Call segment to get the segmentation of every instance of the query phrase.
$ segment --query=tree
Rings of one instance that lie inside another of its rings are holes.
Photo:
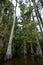
[[[9,37],[12,24],[13,18],[14,6],[12,3],[12,2],[9,1],[6,5],[6,6],[2,8],[4,8],[2,20],[0,23],[0,40],[2,40],[2,44],[1,42],[2,46],[0,51],[2,55],[0,56],[3,57],[5,57],[6,52],[7,50]],[[3,56],[3,55],[4,55],[4,56]]]
[[[31,16],[33,18],[33,20],[35,22],[35,20],[34,19],[35,17],[39,17],[40,18],[40,20],[38,20],[38,18],[37,18],[37,21],[36,22],[39,21],[39,25],[42,32],[42,29],[40,25],[40,21],[42,22],[42,19],[40,13],[39,13],[38,8],[37,8],[38,6],[36,6],[37,3],[35,3],[35,1],[32,0],[33,3],[33,6],[31,6],[31,1],[29,1],[30,2],[30,11],[27,10],[27,12],[25,12],[26,10],[24,6],[24,3],[22,4],[21,8],[20,8],[23,13],[22,13],[23,16],[22,17],[23,18],[23,26],[26,25],[28,23],[29,24],[29,22],[31,22]],[[35,29],[35,33],[36,35],[35,36],[36,36],[36,40],[37,42],[36,42],[38,44],[39,47],[37,47],[41,49],[40,47],[39,40],[38,41],[37,34],[36,34],[37,30]],[[36,16],[33,15],[33,13],[35,11],[36,14]],[[24,7],[24,10],[23,9],[21,9],[22,8]],[[38,52],[40,54],[40,51]],[[37,9],[37,12],[36,9]],[[37,24],[36,27],[38,24]],[[33,10],[35,10],[33,11]],[[27,14],[25,15],[25,14]],[[38,14],[38,16],[37,15]],[[26,17],[28,17],[26,18]],[[38,12],[38,13],[37,13]],[[31,15],[32,15],[32,16]],[[30,17],[30,18],[29,17]],[[29,21],[30,20],[30,21]],[[42,24],[42,23],[41,23]],[[31,38],[30,38],[31,39]]]
[[[15,12],[15,14],[13,15],[15,15],[12,27],[10,36],[9,40],[8,47],[7,51],[6,56],[8,59],[12,57],[12,53],[11,49],[13,37],[15,24],[16,14],[16,12],[17,2],[16,0]],[[10,49],[9,50],[9,48],[10,48]]]

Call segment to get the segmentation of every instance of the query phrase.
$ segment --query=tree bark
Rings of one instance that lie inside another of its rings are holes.
[[[26,43],[24,40],[24,55],[26,55],[27,54]]]
[[[24,61],[25,65],[27,64],[27,60],[26,62],[27,56],[26,55],[27,53],[26,42],[24,39]]]
[[[30,43],[31,45],[31,54],[33,54],[33,50],[32,43]]]
[[[15,9],[14,20],[12,26],[11,32],[9,40],[8,46],[6,54],[6,57],[7,59],[12,58],[12,43],[14,31],[15,23],[16,17],[16,13],[17,1],[16,4]]]
[[[37,45],[36,48],[36,54],[38,55],[42,55],[42,51],[40,45],[38,38],[36,29],[35,28],[36,40]]]

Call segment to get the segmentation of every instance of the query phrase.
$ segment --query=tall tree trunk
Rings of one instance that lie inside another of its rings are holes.
[[[38,23],[39,22],[38,26],[39,25],[41,33],[42,38],[43,36],[43,31],[42,30],[43,26],[42,22],[43,24],[41,16],[39,12],[38,6],[36,4],[34,0],[33,1],[33,3],[34,7],[33,5],[35,13],[37,15],[35,15],[37,19]],[[42,23],[42,28],[41,26]],[[36,9],[35,10],[35,8],[36,8]]]
[[[2,10],[2,14],[0,18],[0,23],[4,21],[1,20],[3,20],[4,14],[4,7]]]
[[[42,55],[42,51],[40,46],[40,44],[38,39],[38,35],[37,35],[38,33],[37,33],[37,29],[35,27],[36,43],[37,43],[36,52],[37,55]],[[33,1],[33,4],[34,6],[33,6],[35,8],[35,2]],[[33,16],[33,21],[35,21],[34,16]],[[42,32],[42,29],[41,29],[41,32]],[[36,12],[35,9],[34,10]],[[38,16],[36,16],[37,18]],[[38,15],[36,14],[36,15]],[[36,25],[36,26],[38,26]],[[41,28],[41,27],[40,27]]]
[[[42,55],[42,52],[39,41],[37,35],[36,38],[36,44],[37,42],[36,53],[38,55]]]
[[[31,45],[31,54],[33,54],[33,50],[32,43],[30,43]]]
[[[12,57],[12,43],[14,31],[15,23],[16,16],[16,12],[17,2],[16,3],[15,9],[14,13],[15,11],[14,18],[14,19],[12,27],[10,36],[8,46],[6,54],[6,58],[8,59]]]
[[[26,62],[27,56],[26,55],[27,53],[26,42],[24,39],[24,61],[25,65],[27,64],[27,60]]]
[[[26,42],[24,39],[24,57],[27,53]]]
[[[42,51],[40,45],[38,38],[36,29],[35,28],[36,40],[37,45],[36,48],[36,54],[38,55],[42,55]]]

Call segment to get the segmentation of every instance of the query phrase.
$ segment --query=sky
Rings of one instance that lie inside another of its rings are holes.
[[[19,16],[20,16],[20,10],[18,2],[17,4],[16,15]],[[43,8],[41,11],[41,16],[43,20]],[[15,0],[12,0],[12,2],[14,5],[15,7],[16,3]],[[39,26],[37,26],[39,30],[40,32],[40,30]],[[32,7],[33,5],[33,3],[31,2]],[[20,26],[19,24],[18,26]],[[25,3],[25,0],[24,1]],[[37,0],[36,1],[37,3]]]
[[[20,16],[20,11],[19,4],[17,4],[16,15],[19,16]],[[41,11],[41,16],[43,20],[43,8]],[[12,2],[14,5],[15,7],[16,3],[15,0],[12,0]],[[31,5],[34,5],[32,3],[31,1]],[[25,1],[26,0],[24,0],[24,1]],[[37,3],[37,0],[36,1]]]
[[[20,16],[20,10],[18,2],[17,4],[16,15],[19,16]],[[15,7],[16,3],[15,0],[12,1],[12,2],[14,5]]]

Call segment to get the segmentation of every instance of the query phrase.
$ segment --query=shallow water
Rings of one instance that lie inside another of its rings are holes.
[[[43,60],[37,58],[29,57],[31,56],[27,57],[24,59],[24,57],[19,57],[5,62],[6,63],[0,64],[3,65],[43,65]]]

